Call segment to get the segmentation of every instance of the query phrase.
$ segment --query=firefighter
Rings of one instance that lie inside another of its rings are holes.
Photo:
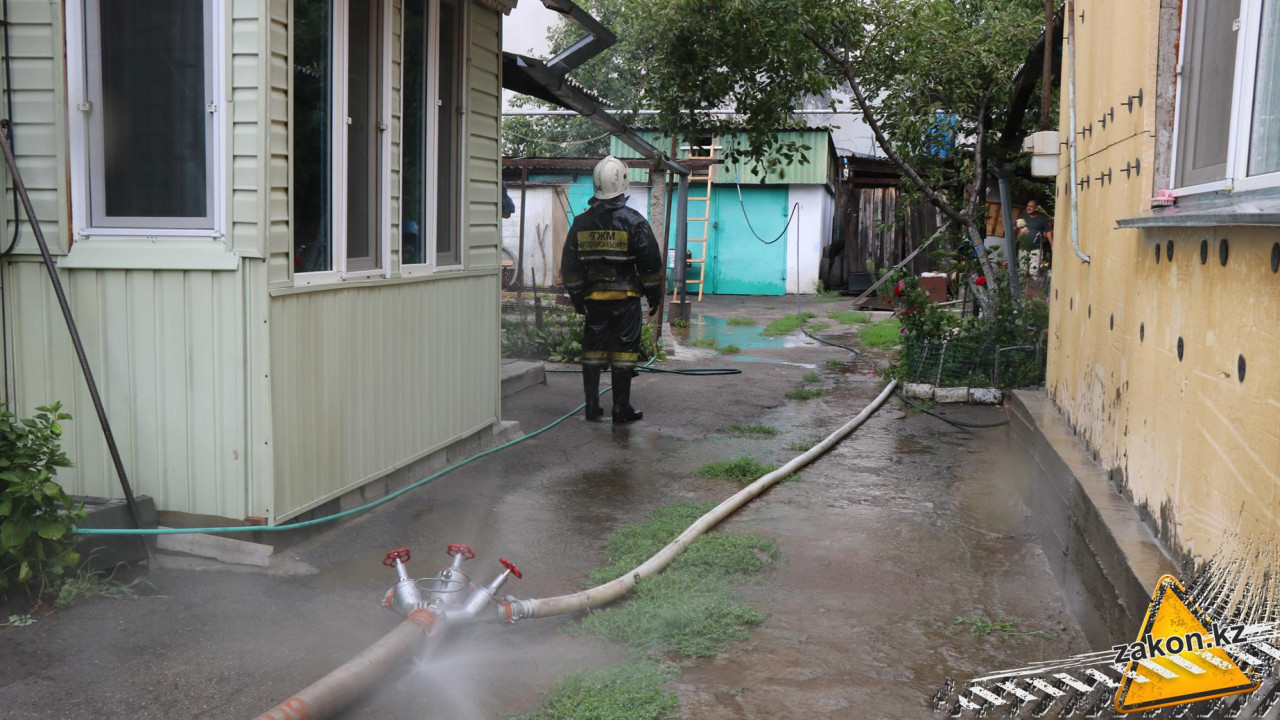
[[[562,258],[561,274],[576,312],[585,315],[582,360],[587,420],[597,420],[604,414],[599,402],[600,377],[605,367],[612,367],[612,420],[617,424],[640,420],[644,415],[630,404],[630,386],[638,365],[642,321],[640,296],[647,298],[650,316],[657,312],[663,298],[663,271],[661,254],[651,228],[642,215],[627,206],[625,193],[628,188],[628,166],[610,155],[597,164],[593,172],[594,196],[589,202],[590,207],[575,219],[569,231]]]

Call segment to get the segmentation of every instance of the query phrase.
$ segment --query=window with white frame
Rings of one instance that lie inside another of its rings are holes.
[[[220,54],[214,30],[216,0],[68,0],[68,86],[71,110],[73,206],[80,233],[127,234],[133,229],[153,236],[166,229],[179,234],[215,234],[219,132],[217,124],[217,59]]]
[[[388,266],[389,148],[389,95],[390,3],[386,0],[294,0],[294,84],[292,96],[294,125],[292,214],[294,235],[294,272],[337,277],[386,274]]]
[[[1183,6],[1181,53],[1178,73],[1174,184],[1182,194],[1226,189],[1243,190],[1280,185],[1280,0],[1186,0]]]
[[[461,263],[460,240],[461,97],[463,84],[463,5],[456,0],[405,0],[404,14],[402,179],[401,220],[402,262],[411,273],[414,266],[449,266]]]

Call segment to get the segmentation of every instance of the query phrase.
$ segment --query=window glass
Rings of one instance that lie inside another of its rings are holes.
[[[1280,171],[1280,6],[1275,0],[1268,0],[1264,3],[1260,33],[1257,72],[1255,83],[1255,95],[1251,130],[1249,160],[1249,175],[1256,175]]]
[[[1187,28],[1183,53],[1180,95],[1180,123],[1178,153],[1178,186],[1183,187],[1224,180],[1226,175],[1237,39],[1236,21],[1240,16],[1240,0],[1187,0],[1186,10]]]
[[[347,210],[346,245],[348,270],[367,270],[379,266],[377,215],[378,211],[379,133],[377,129],[379,114],[378,72],[379,68],[377,35],[379,28],[378,8],[381,0],[352,0],[350,8],[347,85],[348,118],[347,123]]]
[[[293,161],[294,185],[291,199],[294,237],[294,260],[296,272],[328,271],[332,268],[330,231],[332,209],[331,166],[331,126],[330,58],[332,18],[329,0],[294,0],[294,76],[293,99],[294,134]]]
[[[206,80],[205,10],[203,0],[101,0],[98,6],[100,73],[101,166],[95,174],[100,180],[94,199],[98,217],[143,218],[203,218],[209,215],[208,157],[208,87]]]
[[[402,145],[401,253],[403,264],[420,264],[427,263],[425,219],[427,156],[426,132],[429,125],[427,111],[427,84],[428,74],[427,47],[428,29],[425,0],[406,0],[404,7],[402,126],[403,130]]]
[[[451,264],[460,261],[457,247],[458,177],[458,84],[457,42],[459,31],[459,8],[450,0],[441,0],[440,5],[439,71],[438,162],[436,178],[438,193],[436,232],[436,260],[438,264]]]

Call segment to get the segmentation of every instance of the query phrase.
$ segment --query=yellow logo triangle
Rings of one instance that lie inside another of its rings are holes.
[[[1220,645],[1238,642],[1233,634],[1215,626],[1198,607],[1189,603],[1183,586],[1173,577],[1166,575],[1158,581],[1136,642],[1127,645],[1112,648],[1121,652],[1119,663],[1127,662],[1123,679],[1114,699],[1115,712],[1125,714],[1251,692],[1260,685],[1242,670]]]

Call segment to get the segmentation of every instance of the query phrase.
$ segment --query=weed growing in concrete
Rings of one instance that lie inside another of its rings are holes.
[[[846,325],[863,324],[870,322],[870,315],[864,312],[854,311],[833,311],[828,313],[827,317]]]
[[[730,317],[727,321],[728,326],[739,326],[743,327],[750,326],[754,326],[758,323],[756,319],[747,317]]]
[[[672,327],[677,328],[688,328],[690,324],[689,321],[679,317],[676,317],[671,319],[670,323]]]
[[[698,338],[690,341],[690,345],[694,347],[713,349],[719,348],[719,341],[714,338]]]
[[[674,717],[679,705],[677,694],[666,687],[668,683],[678,678],[679,670],[673,666],[642,660],[636,660],[620,666],[603,670],[586,670],[565,678],[545,694],[542,707],[536,711],[512,720],[665,720]]]
[[[776,309],[775,306],[770,305],[767,305],[763,306],[763,309],[768,310],[772,310]]]
[[[1055,639],[1056,635],[1052,630],[1020,630],[1016,622],[1010,621],[991,621],[975,616],[971,617],[957,616],[954,621],[953,625],[968,625],[974,635],[985,636],[997,632],[1009,635],[1034,636],[1049,640]]]
[[[807,320],[817,317],[816,313],[808,312],[802,312],[802,313],[787,315],[771,322],[763,329],[762,334],[766,336],[776,336],[789,334],[797,330],[804,325]]]
[[[822,388],[798,388],[786,392],[786,398],[796,400],[807,400],[822,396],[827,392]]]
[[[737,354],[741,352],[741,347],[731,344],[730,345],[726,345],[719,348],[721,353],[727,355],[732,355]]]
[[[712,462],[701,466],[695,473],[701,477],[729,479],[741,483],[749,483],[776,469],[776,466],[764,464],[755,459],[748,456],[744,456],[733,460],[724,460]]]
[[[842,367],[846,364],[843,360],[836,358],[829,358],[825,363],[830,367]]]
[[[882,322],[864,326],[859,329],[859,335],[864,347],[887,349],[894,347],[900,343],[901,338],[899,322],[896,318]]]
[[[825,331],[831,327],[831,323],[821,322],[815,322],[807,324],[806,329],[814,333]]]
[[[114,579],[114,573],[108,574],[91,570],[86,566],[81,567],[76,573],[68,577],[60,584],[55,602],[58,607],[66,607],[81,597],[102,597],[120,599],[133,599],[139,596],[135,588],[143,579],[138,578],[128,583],[123,583]]]
[[[756,423],[757,424],[735,424],[728,426],[728,432],[733,435],[742,436],[769,437],[776,436],[779,432],[777,428],[773,426]]]
[[[0,623],[0,627],[6,626],[11,627],[24,627],[32,625],[38,622],[33,613],[25,613],[21,614],[13,614],[8,616],[8,622]]]
[[[735,602],[728,582],[761,572],[775,563],[780,555],[775,542],[747,534],[709,532],[698,538],[661,573],[638,584],[626,602],[590,614],[581,622],[581,631],[645,650],[658,649],[676,655],[692,657],[713,657],[734,640],[746,638],[747,629],[764,621],[765,614]],[[619,577],[648,559],[715,505],[686,503],[658,509],[650,514],[647,522],[625,527],[607,538],[604,546],[609,563],[590,572],[588,582],[594,585]]]
[[[808,372],[803,377],[803,381],[808,383],[817,382],[821,380],[821,376],[813,372]]]
[[[810,449],[813,445],[802,441],[796,441],[787,445],[785,449],[794,452],[804,452]]]

